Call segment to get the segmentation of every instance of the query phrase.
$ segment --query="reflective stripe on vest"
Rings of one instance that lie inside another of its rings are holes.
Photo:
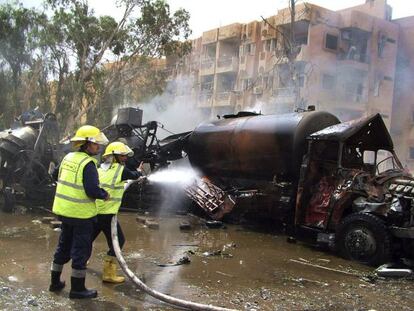
[[[122,180],[122,174],[124,166],[114,162],[108,170],[104,170],[101,168],[98,169],[100,184],[101,187],[107,191],[110,195],[110,199],[106,201],[102,200],[96,200],[96,204],[98,209],[98,214],[116,214],[120,208],[124,191],[124,183]]]
[[[85,166],[92,161],[96,164],[96,160],[83,152],[73,152],[66,155],[62,161],[59,170],[59,174],[53,208],[55,214],[67,217],[85,219],[96,216],[97,212],[95,201],[87,196],[83,186],[83,171]]]

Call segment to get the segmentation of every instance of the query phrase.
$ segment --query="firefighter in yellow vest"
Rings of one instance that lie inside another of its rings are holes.
[[[53,292],[63,289],[66,283],[60,280],[63,265],[72,260],[71,288],[69,298],[95,298],[97,294],[96,290],[89,290],[85,288],[86,266],[92,250],[92,236],[97,213],[95,199],[109,200],[110,196],[105,190],[99,187],[99,179],[96,164],[96,160],[92,157],[98,154],[100,145],[108,143],[107,137],[97,128],[88,124],[79,128],[71,140],[76,151],[68,154],[64,157],[59,167],[54,174],[57,184],[56,192],[52,210],[62,222],[60,237],[54,257],[51,269],[51,283],[49,290]]]
[[[122,200],[126,180],[135,180],[142,176],[142,162],[137,170],[130,170],[125,165],[127,158],[133,156],[133,152],[128,146],[121,142],[114,142],[108,145],[103,156],[104,161],[98,170],[100,182],[100,186],[110,194],[110,199],[106,201],[102,200],[96,200],[96,204],[98,209],[97,223],[96,223],[93,237],[93,241],[102,231],[106,238],[109,249],[104,260],[102,279],[104,282],[117,283],[121,283],[125,281],[124,276],[117,276],[117,269],[115,253],[113,248],[111,234],[111,224],[112,216],[118,213]],[[122,249],[125,239],[122,230],[118,222],[117,227],[119,244]]]

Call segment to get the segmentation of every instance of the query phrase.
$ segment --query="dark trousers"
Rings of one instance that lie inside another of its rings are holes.
[[[72,259],[72,268],[78,270],[85,270],[86,268],[87,261],[91,255],[92,249],[92,237],[94,226],[95,218],[87,219],[77,219],[62,217],[60,218],[62,222],[61,231],[57,248],[54,255],[54,263],[60,265],[64,265]]]
[[[111,233],[111,222],[113,214],[101,214],[97,215],[97,222],[95,223],[93,236],[92,237],[92,241],[94,241],[98,235],[102,232],[103,232],[106,238],[107,244],[109,248],[107,255],[111,256],[115,256],[115,253],[113,247]],[[125,242],[125,238],[119,223],[118,221],[117,225],[118,239],[121,250]]]

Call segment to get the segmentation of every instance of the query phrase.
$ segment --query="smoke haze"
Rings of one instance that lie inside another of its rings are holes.
[[[174,133],[175,134],[188,131],[192,131],[197,125],[204,121],[209,119],[209,114],[203,113],[201,109],[197,107],[196,98],[191,94],[195,84],[193,78],[185,76],[168,82],[165,91],[161,94],[151,99],[150,101],[142,103],[124,105],[131,107],[137,107],[143,110],[143,123],[151,121],[156,121],[162,124],[165,128],[159,128],[157,136],[161,139]],[[115,109],[114,114],[116,114],[117,109]]]

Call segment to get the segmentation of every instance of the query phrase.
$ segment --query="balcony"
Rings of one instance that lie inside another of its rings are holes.
[[[366,13],[355,10],[350,10],[352,11],[347,11],[343,12],[342,17],[342,23],[344,28],[352,28],[361,30],[369,33],[373,31],[372,30],[374,26],[374,17],[367,14]]]
[[[219,106],[234,106],[236,102],[236,97],[234,93],[230,91],[221,91],[216,94],[214,106],[218,107]]]
[[[273,26],[275,22],[274,20],[274,16],[273,16],[266,19],[267,22],[264,22],[264,20],[261,24],[261,40],[265,40],[269,38],[275,38],[277,34],[276,31],[275,27]]]
[[[238,70],[239,58],[234,56],[230,57],[222,57],[217,60],[217,67],[216,71],[217,73],[230,72],[237,72]]]
[[[218,40],[237,39],[239,40],[241,36],[241,31],[242,25],[238,23],[234,23],[226,26],[220,27],[218,31]]]
[[[295,17],[295,22],[306,21],[310,21],[312,18],[312,12],[314,7],[312,4],[304,3],[300,3],[302,4],[297,4],[295,8],[296,12]],[[278,10],[278,12],[276,16],[274,16],[274,25],[279,25],[290,24],[291,22],[291,15],[290,8],[283,8],[285,9]]]
[[[353,53],[351,50],[346,53],[344,52],[341,53],[341,52],[337,54],[337,59],[341,61],[357,62],[367,64],[371,63],[370,62],[369,55],[367,54]]]
[[[214,29],[207,31],[203,32],[202,37],[202,44],[210,44],[216,42],[218,39],[218,29]]]
[[[213,75],[215,70],[215,64],[214,60],[208,59],[206,59],[201,61],[200,72],[201,75]]]
[[[242,25],[242,33],[241,37],[243,41],[247,41],[254,42],[258,39],[259,31],[258,31],[260,27],[260,22],[256,21],[254,21],[247,24]]]

